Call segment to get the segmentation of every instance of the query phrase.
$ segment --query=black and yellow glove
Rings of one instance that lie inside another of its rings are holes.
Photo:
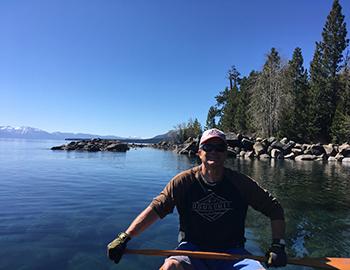
[[[117,264],[120,260],[126,248],[127,244],[127,242],[131,240],[130,236],[126,233],[124,232],[120,232],[122,233],[119,233],[117,238],[115,239],[107,245],[107,256]]]
[[[274,240],[269,249],[266,253],[265,258],[266,256],[266,263],[267,267],[281,267],[286,266],[287,262],[287,255],[285,251],[285,245],[284,240],[281,240],[278,239]]]

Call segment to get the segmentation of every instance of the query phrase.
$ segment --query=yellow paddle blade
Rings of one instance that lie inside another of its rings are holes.
[[[213,259],[234,260],[247,258],[256,260],[261,262],[265,262],[266,258],[263,256],[245,255],[231,254],[227,253],[207,252],[196,251],[178,250],[168,250],[146,249],[141,249],[137,250],[131,249],[126,249],[125,252],[127,254],[135,254],[153,256],[177,256],[182,255],[196,258],[209,259]],[[338,258],[327,257],[323,258],[288,258],[288,264],[300,265],[305,266],[325,269],[329,269],[350,270],[350,258]]]

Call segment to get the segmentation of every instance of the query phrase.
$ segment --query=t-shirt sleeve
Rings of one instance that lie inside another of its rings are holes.
[[[175,185],[175,179],[172,179],[165,187],[161,193],[158,196],[154,198],[150,205],[155,212],[157,213],[160,218],[163,218],[168,214],[173,212],[175,205],[175,197],[174,193]]]
[[[284,220],[284,211],[281,205],[276,198],[272,196],[269,192],[261,187],[256,181],[244,174],[238,173],[240,179],[239,183],[241,191],[243,192],[248,204],[252,206],[256,210],[262,213],[267,216],[272,220]]]

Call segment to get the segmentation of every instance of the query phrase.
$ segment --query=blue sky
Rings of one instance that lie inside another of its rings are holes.
[[[316,40],[321,40],[321,32],[332,4],[331,0],[290,1],[272,0],[218,1],[200,0],[111,0],[107,1],[73,0],[28,1],[4,0],[0,2],[0,125],[31,126],[49,131],[82,132],[103,135],[150,137],[167,132],[177,124],[185,122],[190,118],[197,118],[204,126],[209,107],[215,104],[215,96],[229,84],[226,75],[228,69],[234,64],[243,76],[254,70],[260,70],[270,49],[274,46],[285,60],[289,60],[295,47],[301,47],[307,69],[312,58]],[[340,0],[350,31],[350,0]]]

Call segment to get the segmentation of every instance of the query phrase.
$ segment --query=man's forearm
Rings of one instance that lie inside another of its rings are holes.
[[[138,215],[125,232],[130,235],[131,238],[138,235],[151,225],[156,221],[160,218],[159,217],[157,213],[149,206],[142,212],[142,213]]]
[[[273,239],[284,239],[285,237],[285,221],[283,220],[271,220],[272,238]]]

